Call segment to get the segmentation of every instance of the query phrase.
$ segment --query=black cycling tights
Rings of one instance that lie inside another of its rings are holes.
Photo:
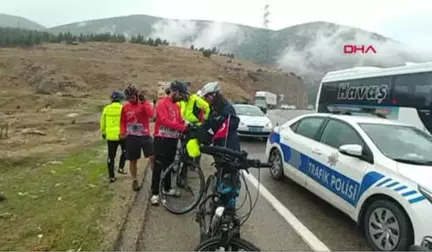
[[[154,156],[155,160],[153,173],[152,176],[152,182],[151,189],[153,195],[159,195],[159,184],[161,177],[161,173],[170,165],[174,162],[177,148],[178,139],[174,138],[170,138],[154,137]],[[167,192],[171,187],[171,180],[167,179],[165,182],[164,188]]]
[[[126,160],[126,151],[125,147],[124,140],[118,141],[109,141],[108,139],[107,143],[108,151],[108,156],[107,163],[109,175],[110,179],[115,177],[114,166],[115,159],[118,147],[120,144],[121,150],[121,154],[119,162],[119,169],[124,169],[125,164]]]

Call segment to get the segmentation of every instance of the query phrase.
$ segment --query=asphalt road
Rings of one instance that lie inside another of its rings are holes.
[[[198,224],[194,220],[194,212],[188,213],[184,215],[174,215],[165,210],[162,206],[149,206],[146,213],[144,230],[139,240],[138,249],[146,251],[191,251],[199,244],[199,229]],[[296,233],[292,228],[273,208],[264,198],[258,196],[258,202],[247,222],[242,226],[241,233],[243,238],[253,243],[263,250],[282,251],[309,251],[311,250]],[[257,190],[248,181],[248,187],[255,202],[258,191]],[[241,209],[239,216],[244,216],[244,214],[249,208],[248,200]],[[245,187],[243,184],[242,193],[238,200],[238,206],[242,203],[245,196]],[[203,158],[202,163],[211,163],[211,158],[207,156]],[[204,172],[208,174],[212,171],[209,166]]]
[[[281,181],[276,181],[272,179],[268,170],[261,170],[260,175],[256,169],[250,169],[251,172],[270,193],[275,197],[305,226],[332,251],[370,251],[365,241],[357,229],[356,224],[341,212],[288,179]],[[198,224],[194,222],[194,212],[183,215],[172,215],[161,206],[154,207],[150,206],[147,210],[144,228],[138,243],[138,250],[169,251],[181,251],[192,250],[198,244],[199,238]],[[242,236],[259,247],[264,251],[282,251],[311,251],[307,244],[298,236],[294,230],[266,199],[260,196],[252,215],[242,228]],[[264,159],[265,143],[258,140],[250,140],[244,139],[242,143],[242,148],[250,153],[250,157]],[[282,111],[275,110],[267,112],[274,125],[284,123],[290,119],[302,114],[309,113],[311,111]],[[248,185],[254,200],[257,194],[255,187]],[[207,163],[211,160],[207,157],[203,160]],[[204,172],[209,173],[210,169]],[[240,204],[243,199],[239,199]]]
[[[313,233],[332,251],[370,251],[364,239],[356,227],[355,223],[343,213],[336,209],[297,184],[288,179],[281,181],[276,181],[272,179],[269,171],[261,169],[260,182],[265,187],[288,209]],[[265,159],[265,144],[261,141],[245,139],[242,143],[242,148],[248,152],[253,158]],[[274,110],[267,113],[269,117],[276,126],[276,122],[280,125],[295,117],[307,113],[311,111],[289,111]],[[253,175],[258,179],[258,171],[252,170]]]

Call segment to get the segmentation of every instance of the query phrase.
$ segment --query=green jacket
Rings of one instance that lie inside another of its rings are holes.
[[[188,101],[181,101],[177,104],[180,106],[181,114],[184,120],[190,123],[196,123],[200,124],[200,113],[203,109],[204,113],[204,119],[207,119],[210,112],[210,105],[203,99],[197,95],[193,94],[189,97]]]
[[[122,104],[119,102],[114,102],[110,104],[106,106],[105,106],[102,112],[100,120],[100,130],[101,134],[106,136],[106,140],[115,141],[119,141],[120,129],[120,121],[122,108]]]

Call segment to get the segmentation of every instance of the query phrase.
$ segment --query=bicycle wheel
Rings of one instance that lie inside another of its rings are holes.
[[[227,251],[241,251],[239,250],[248,251],[260,251],[260,249],[251,243],[243,239],[233,238],[229,242],[228,246]],[[212,251],[219,250],[220,242],[221,242],[220,237],[217,236],[209,239],[199,244],[194,250],[195,251]]]
[[[214,203],[212,199],[208,199],[206,198],[210,195],[214,195],[216,192],[216,186],[217,180],[215,176],[214,175],[210,175],[207,179],[206,183],[205,190],[203,197],[204,201],[206,199],[208,200],[202,205],[200,210],[203,217],[203,226],[204,232],[200,234],[202,235],[200,236],[201,242],[202,242],[207,239],[208,239],[209,235],[207,232],[209,230],[214,212]]]
[[[163,207],[173,214],[184,214],[189,212],[195,208],[201,200],[205,189],[205,179],[201,168],[192,162],[185,162],[175,161],[162,173],[159,185],[159,196]],[[182,169],[188,169],[186,179],[182,183],[178,183],[177,180],[183,177],[177,174],[182,173]],[[176,194],[168,194],[164,189],[166,185],[173,192]]]

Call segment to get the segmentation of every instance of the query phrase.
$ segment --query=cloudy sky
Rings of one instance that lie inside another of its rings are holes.
[[[134,14],[145,14],[170,18],[185,19],[203,19],[238,23],[253,26],[262,27],[263,7],[267,0],[13,0],[1,2],[0,12],[9,14],[22,16],[49,27],[84,20]],[[285,0],[268,0],[270,7],[270,28],[278,29],[297,24],[314,21],[326,21],[353,26],[376,32],[393,38],[416,47],[429,47],[432,43],[432,0],[391,1],[387,0],[360,0],[356,1],[332,0],[301,0],[297,1]]]

